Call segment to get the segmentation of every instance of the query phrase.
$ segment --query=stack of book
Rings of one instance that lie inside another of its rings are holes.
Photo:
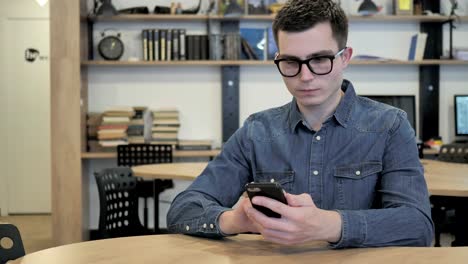
[[[144,130],[145,132],[145,123],[144,118],[147,108],[148,107],[140,106],[135,106],[137,107],[133,107],[135,114],[131,119],[127,131],[128,139],[128,143],[131,144],[141,144],[145,143]]]
[[[180,150],[211,150],[212,148],[212,140],[182,140],[182,139],[178,141],[177,149]]]
[[[99,145],[104,148],[115,150],[118,145],[128,144],[128,140],[127,131],[131,119],[135,114],[133,107],[121,106],[119,107],[114,107],[108,110],[103,113],[102,123],[98,130],[98,135]]]
[[[102,120],[102,113],[88,113],[87,116],[87,151],[92,152],[99,152],[103,151],[101,147],[99,146],[97,138],[98,134],[98,132],[97,134],[98,128],[101,124]]]
[[[178,133],[180,125],[179,116],[179,111],[174,108],[166,108],[153,111],[152,141],[150,142],[153,144],[167,144],[175,146],[178,142]]]

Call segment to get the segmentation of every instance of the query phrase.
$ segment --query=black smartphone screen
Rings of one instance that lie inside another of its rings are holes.
[[[280,184],[276,183],[257,183],[254,182],[246,184],[245,189],[249,197],[250,201],[252,201],[253,197],[258,196],[262,196],[277,200],[285,204],[287,204],[286,198],[285,198],[283,190]],[[264,214],[269,217],[280,218],[281,215],[273,211],[268,208],[262,206],[256,205],[252,203],[253,207]]]

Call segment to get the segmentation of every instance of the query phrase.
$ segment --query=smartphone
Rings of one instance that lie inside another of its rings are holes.
[[[283,189],[279,183],[259,183],[253,182],[246,184],[245,189],[251,202],[254,196],[264,196],[281,202],[287,204],[286,198],[285,198]],[[268,208],[262,206],[256,205],[252,203],[253,207],[264,214],[269,217],[280,218],[281,215],[273,211]]]

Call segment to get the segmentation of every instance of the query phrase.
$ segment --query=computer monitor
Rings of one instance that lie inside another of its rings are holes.
[[[407,113],[407,117],[411,125],[416,132],[416,113],[415,96],[398,96],[400,95],[391,96],[371,95],[373,96],[367,95],[360,95],[362,96],[383,103],[399,108],[403,110]]]
[[[464,136],[464,137],[468,136],[468,95],[454,95],[454,103],[455,131],[455,135],[458,136]]]

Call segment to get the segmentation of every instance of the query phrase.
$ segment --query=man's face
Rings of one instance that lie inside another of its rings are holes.
[[[290,93],[295,97],[300,108],[317,107],[323,106],[330,102],[333,103],[340,95],[340,89],[343,78],[343,70],[346,68],[352,53],[352,49],[348,48],[342,54],[333,60],[333,69],[328,75],[317,75],[311,72],[304,63],[302,64],[300,73],[294,77],[282,77]],[[340,50],[336,41],[333,37],[330,23],[321,23],[303,32],[292,32],[278,31],[278,42],[279,54],[278,59],[291,57],[303,60],[316,56],[325,55],[334,55]]]

